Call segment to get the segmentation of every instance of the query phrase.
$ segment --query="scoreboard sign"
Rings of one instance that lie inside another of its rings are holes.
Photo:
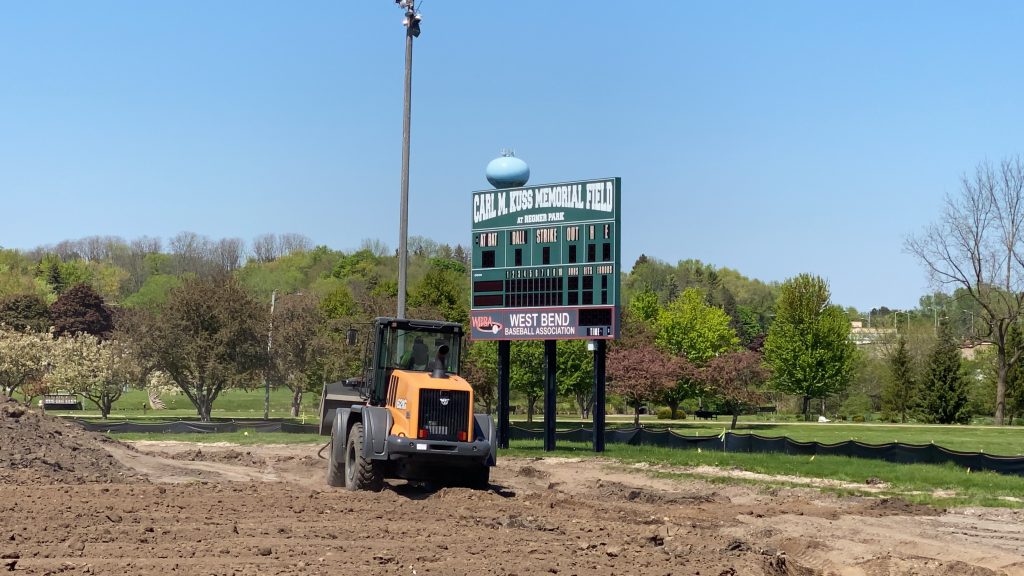
[[[594,180],[473,192],[471,338],[479,340],[508,340],[613,339],[618,335],[620,274],[620,177]]]

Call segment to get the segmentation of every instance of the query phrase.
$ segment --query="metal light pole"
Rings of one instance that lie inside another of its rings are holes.
[[[408,206],[411,106],[412,56],[413,38],[420,36],[420,25],[421,15],[416,11],[414,0],[396,0],[397,4],[405,10],[405,18],[403,24],[406,28],[404,96],[403,141],[401,184],[400,208],[399,268],[398,289],[397,318],[404,318],[406,310],[406,295],[408,252],[407,242],[408,230]]]
[[[971,339],[973,343],[975,331],[974,315],[974,312],[970,310],[962,309],[962,311],[967,313],[970,314],[971,320]]]

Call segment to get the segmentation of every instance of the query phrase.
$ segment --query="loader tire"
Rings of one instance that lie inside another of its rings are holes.
[[[359,490],[380,491],[383,487],[383,474],[381,464],[363,456],[363,445],[365,441],[363,424],[357,421],[349,431],[347,444],[345,452],[345,486],[350,490]]]
[[[468,487],[477,490],[487,490],[490,485],[489,479],[490,467],[485,465],[484,465],[470,471],[467,476],[467,483]]]
[[[328,460],[327,485],[334,487],[341,487],[345,486],[345,447],[332,436]]]

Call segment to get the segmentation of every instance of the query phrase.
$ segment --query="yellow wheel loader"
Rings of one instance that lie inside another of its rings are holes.
[[[459,374],[462,337],[462,326],[456,323],[381,317],[373,320],[364,356],[363,377],[325,385],[321,400],[319,433],[331,436],[326,483],[352,490],[381,490],[387,477],[483,489],[488,488],[490,467],[496,464],[495,425],[491,415],[475,413],[473,388]]]

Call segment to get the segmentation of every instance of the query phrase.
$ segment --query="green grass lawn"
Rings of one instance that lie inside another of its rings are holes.
[[[909,425],[877,423],[809,423],[790,421],[765,421],[765,415],[741,418],[736,433],[752,433],[764,436],[788,436],[794,440],[833,443],[852,439],[869,444],[882,444],[896,441],[912,444],[934,443],[949,449],[1009,456],[1024,455],[1024,427]],[[162,395],[167,409],[158,411],[141,408],[148,403],[145,391],[130,390],[116,403],[110,416],[111,420],[196,419],[196,411],[184,394]],[[213,418],[263,418],[264,392],[260,390],[227,390],[216,399],[212,414]],[[645,415],[641,421],[644,426],[668,427],[683,435],[718,435],[728,428],[729,419],[725,417],[712,421],[676,420],[660,420]],[[287,389],[271,390],[270,418],[289,418],[291,394]],[[319,394],[305,394],[298,422],[311,424],[318,422]],[[562,415],[557,422],[560,429],[591,426],[590,422]],[[86,401],[86,410],[53,413],[78,417],[99,418],[99,411]],[[632,427],[633,415],[608,415],[608,426]],[[513,424],[531,428],[541,428],[543,424],[540,418],[528,425],[521,415],[513,418]]]
[[[165,403],[166,409],[162,410],[142,409],[149,404],[147,392],[139,390],[129,390],[115,403],[109,417],[114,420],[175,419],[197,419],[197,411],[185,394],[164,394],[159,398]],[[214,403],[211,415],[214,418],[262,418],[264,409],[265,392],[261,389],[252,391],[238,390],[229,390],[222,392]],[[285,388],[271,390],[270,399],[270,418],[290,418],[291,391]],[[314,423],[319,419],[320,393],[305,393],[303,398],[298,422]],[[100,418],[100,413],[96,406],[86,400],[82,411],[52,411],[56,414],[88,418]]]
[[[130,441],[170,441],[189,442],[201,444],[206,443],[227,443],[243,445],[278,444],[326,444],[330,439],[325,436],[313,434],[270,432],[240,431],[242,432],[218,433],[188,433],[176,434],[154,433],[111,433],[107,435],[119,440]]]
[[[602,456],[626,464],[642,463],[663,467],[654,474],[670,476],[684,476],[688,474],[665,470],[664,467],[692,467],[705,465],[728,469],[735,468],[770,475],[786,475],[837,480],[862,484],[870,478],[878,478],[887,484],[881,495],[899,496],[909,501],[940,506],[981,506],[1024,507],[1018,499],[1024,496],[1024,477],[998,474],[990,472],[974,472],[951,465],[898,464],[875,460],[830,456],[805,457],[776,454],[745,454],[608,444]],[[554,453],[544,452],[541,440],[512,441],[510,450],[502,451],[504,455],[526,457],[558,456],[569,457],[595,457],[589,444],[561,442]],[[734,479],[711,478],[717,482],[738,482]],[[857,493],[848,489],[829,489],[841,493]]]
[[[853,439],[866,444],[883,444],[897,441],[908,444],[926,444],[933,443],[949,449],[967,452],[982,452],[995,455],[1009,456],[1024,455],[1024,427],[962,426],[951,426],[916,424],[910,425],[875,423],[840,423],[768,422],[741,420],[734,433],[751,433],[767,437],[787,436],[797,441],[808,442],[835,443]],[[718,435],[729,428],[729,420],[724,418],[717,421],[675,421],[652,419],[641,420],[642,425],[652,427],[667,427],[679,434],[690,436]],[[572,421],[558,421],[558,429],[576,428],[580,426],[589,427],[590,422]],[[514,425],[535,429],[542,429],[543,423],[538,420],[531,424],[521,421],[513,421]],[[608,427],[619,426],[633,427],[631,418],[628,423],[620,420],[609,420]]]

